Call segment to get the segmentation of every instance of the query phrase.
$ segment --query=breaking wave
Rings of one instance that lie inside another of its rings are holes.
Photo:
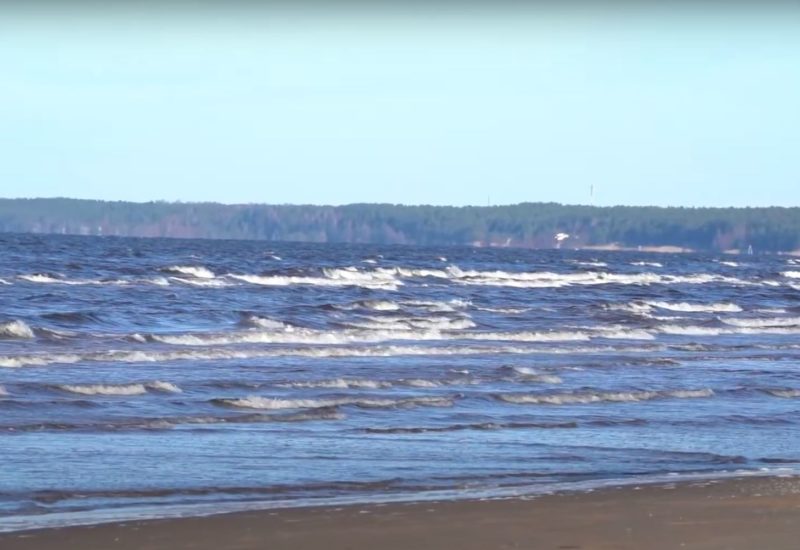
[[[35,337],[34,333],[30,326],[19,320],[9,321],[11,322],[0,323],[0,338],[31,339]]]
[[[161,271],[168,273],[173,273],[185,275],[200,279],[214,279],[215,275],[212,271],[202,266],[183,266],[177,265],[165,268]]]
[[[704,304],[688,303],[684,302],[674,303],[659,301],[649,301],[644,304],[657,308],[680,312],[741,312],[742,308],[736,304],[728,303],[720,303]]]
[[[455,398],[449,397],[418,397],[396,398],[327,398],[305,399],[291,399],[268,397],[250,396],[243,398],[216,399],[211,402],[220,405],[239,408],[274,410],[289,409],[311,409],[341,406],[354,406],[364,408],[393,408],[415,406],[446,407],[452,406]]]
[[[652,391],[606,392],[561,393],[557,394],[497,394],[496,398],[507,403],[520,404],[536,404],[559,405],[584,404],[607,402],[635,402],[663,398],[704,398],[713,396],[714,392],[710,389],[700,389],[698,390]]]
[[[57,385],[58,389],[71,393],[83,395],[88,395],[125,396],[146,394],[150,391],[169,393],[180,393],[183,391],[177,386],[169,382],[157,381],[153,382],[105,385],[103,384],[81,385]]]

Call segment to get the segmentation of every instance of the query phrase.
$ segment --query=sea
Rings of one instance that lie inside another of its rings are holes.
[[[324,244],[0,234],[0,530],[310,505],[472,498],[507,498],[618,485],[749,475],[792,475],[800,465],[800,259],[778,255],[664,254],[637,252]]]

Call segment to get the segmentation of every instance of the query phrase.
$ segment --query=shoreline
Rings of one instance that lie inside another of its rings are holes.
[[[317,497],[287,500],[225,500],[214,502],[113,506],[75,511],[53,512],[43,514],[0,516],[0,537],[8,534],[82,527],[88,528],[105,525],[122,523],[178,520],[244,513],[263,513],[287,510],[307,510],[340,507],[360,507],[396,505],[421,505],[437,502],[476,502],[512,500],[529,500],[552,496],[590,494],[598,491],[625,490],[634,487],[650,487],[666,485],[688,485],[759,479],[800,479],[800,470],[780,467],[772,469],[761,468],[750,470],[686,473],[669,473],[627,478],[606,478],[477,489],[440,489],[422,492],[408,492],[367,495],[343,495],[336,497]]]
[[[800,529],[800,476],[763,475],[685,481],[644,483],[587,490],[502,498],[310,506],[229,512],[181,518],[140,520],[0,533],[0,547],[6,550],[73,548],[192,548],[196,549],[317,548],[343,549],[384,548],[388,550],[406,548],[577,548],[700,548],[707,549],[796,548]]]

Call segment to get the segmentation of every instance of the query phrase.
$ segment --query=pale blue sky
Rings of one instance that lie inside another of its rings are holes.
[[[294,12],[248,8],[102,12],[97,8],[5,12],[0,22],[0,197],[64,196],[101,199],[340,204],[354,202],[454,204],[501,204],[525,201],[589,202],[589,186],[595,185],[595,204],[720,205],[800,205],[800,11],[729,12],[600,10],[592,14],[507,7],[459,12],[427,9],[367,11],[350,8],[325,12],[310,6]]]

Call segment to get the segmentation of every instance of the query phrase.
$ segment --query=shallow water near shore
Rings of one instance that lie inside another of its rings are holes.
[[[714,477],[733,471],[792,472],[800,462],[800,261],[788,257],[386,246],[0,235],[0,430],[0,528],[45,525],[58,516],[80,518],[145,510],[149,518],[172,509],[323,502],[372,502],[429,495],[501,495],[529,489],[675,477]]]

